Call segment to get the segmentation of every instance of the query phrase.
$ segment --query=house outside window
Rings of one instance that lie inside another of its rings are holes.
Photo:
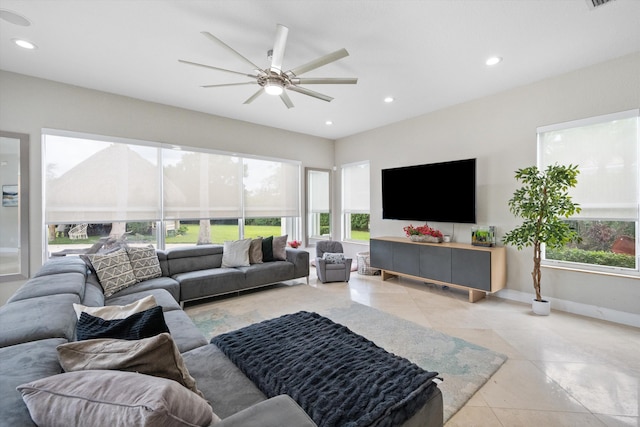
[[[638,110],[628,111],[538,128],[538,165],[542,169],[551,164],[577,165],[580,172],[577,178],[579,184],[569,193],[574,201],[580,204],[582,212],[568,219],[569,225],[578,232],[581,241],[569,244],[560,249],[545,249],[544,264],[548,265],[621,274],[639,275],[638,251],[639,245],[638,235],[640,188],[639,180],[640,176],[640,136]]]
[[[344,241],[363,242],[368,242],[370,237],[370,173],[369,161],[342,165],[342,235]]]

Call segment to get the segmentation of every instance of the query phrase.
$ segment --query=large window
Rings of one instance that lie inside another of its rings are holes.
[[[342,166],[342,218],[343,240],[348,241],[369,241],[370,235],[370,230],[369,226],[370,220],[370,174],[369,162],[360,162]]]
[[[47,229],[48,252],[73,251],[70,245],[81,250],[105,238],[125,235],[128,243],[153,244],[162,247],[178,245],[216,243],[257,235],[289,234],[291,239],[299,239],[300,191],[300,162],[250,158],[224,153],[129,140],[51,130],[45,130],[43,134],[45,214]]]
[[[569,224],[579,233],[581,240],[558,250],[545,250],[545,263],[612,272],[638,274],[638,222],[640,193],[639,174],[640,136],[638,110],[629,111],[539,128],[538,133],[539,166],[543,168],[554,163],[579,165],[578,186],[570,192],[573,200],[581,205],[581,213],[569,219]]]
[[[312,241],[315,240],[326,240],[331,238],[331,170],[308,168],[306,172],[307,227],[307,239]]]

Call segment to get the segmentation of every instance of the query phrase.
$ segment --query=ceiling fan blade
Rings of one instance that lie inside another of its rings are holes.
[[[216,70],[231,73],[245,76],[255,78],[259,77],[256,75],[249,74],[221,68],[207,65],[193,62],[184,60],[177,60],[180,62],[185,64],[197,66]]]
[[[356,84],[358,80],[357,78],[294,78],[290,80],[294,84]]]
[[[244,104],[250,104],[264,92],[264,90],[265,89],[261,88],[260,89],[244,102]]]
[[[293,108],[294,106],[291,100],[287,94],[284,90],[280,96],[280,97],[288,109]]]
[[[205,88],[223,87],[232,86],[249,85],[253,85],[257,84],[257,80],[252,82],[233,83],[225,84],[203,85],[200,87]]]
[[[272,53],[271,68],[270,66],[271,71],[278,73],[282,71],[282,65],[286,44],[288,33],[288,28],[278,23],[276,32],[276,36]]]
[[[290,85],[286,89],[290,90],[310,96],[329,102],[330,102],[334,99],[333,98],[323,94],[304,88],[298,86]]]
[[[204,31],[202,32],[201,32],[204,36],[217,43],[223,47],[230,51],[250,65],[255,69],[260,69],[260,67],[256,65],[248,59],[231,47],[225,43],[221,40],[209,33],[209,32]]]
[[[289,77],[293,77],[307,72],[323,66],[335,61],[350,55],[345,48],[339,50],[316,59],[286,72]]]

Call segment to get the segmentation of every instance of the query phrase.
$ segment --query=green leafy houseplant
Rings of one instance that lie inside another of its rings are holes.
[[[568,193],[569,189],[577,186],[578,165],[572,165],[566,166],[554,164],[548,166],[543,172],[535,166],[518,169],[515,173],[515,179],[522,183],[522,187],[516,190],[508,203],[511,213],[523,219],[522,225],[504,234],[503,242],[521,249],[533,246],[534,253],[532,277],[537,301],[543,301],[541,295],[541,254],[542,244],[549,248],[559,248],[570,242],[579,240],[579,235],[562,220],[582,211],[578,204],[573,202]]]

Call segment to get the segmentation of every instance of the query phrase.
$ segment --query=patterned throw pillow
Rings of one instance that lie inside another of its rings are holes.
[[[162,276],[162,272],[156,252],[155,248],[151,245],[146,246],[148,247],[127,247],[126,250],[135,276],[138,282]]]
[[[95,254],[87,255],[96,272],[99,280],[103,288],[105,297],[108,297],[136,283],[137,281],[127,254],[126,250],[120,249],[112,253],[106,254]]]
[[[333,264],[344,263],[345,257],[344,259],[344,254],[340,253],[331,253],[325,252],[323,255],[323,260],[324,260],[328,263],[329,263]]]

